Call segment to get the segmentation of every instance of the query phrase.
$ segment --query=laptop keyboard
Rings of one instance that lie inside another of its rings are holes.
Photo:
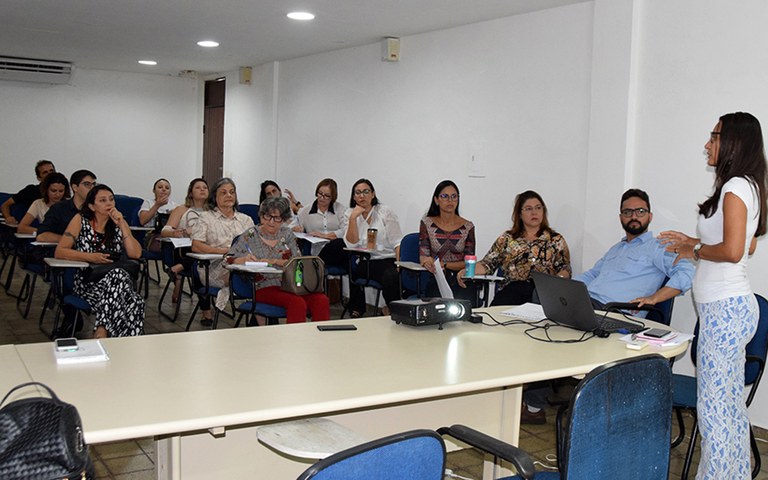
[[[625,321],[609,317],[604,317],[601,315],[595,315],[601,324],[600,330],[610,333],[619,331],[620,330],[625,330],[629,333],[637,333],[645,329],[646,327],[638,323]]]

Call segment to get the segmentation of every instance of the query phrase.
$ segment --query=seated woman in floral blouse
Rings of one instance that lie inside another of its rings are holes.
[[[476,274],[492,273],[500,268],[505,279],[500,290],[496,292],[492,305],[518,305],[532,301],[534,289],[531,272],[535,271],[570,278],[571,271],[569,250],[564,237],[549,227],[546,206],[538,193],[529,190],[519,194],[516,198],[513,214],[513,228],[499,236],[484,258],[476,264]],[[459,284],[463,285],[464,269],[458,273]]]
[[[437,185],[433,194],[429,210],[420,222],[419,241],[420,264],[432,273],[436,272],[434,258],[439,258],[447,280],[456,298],[468,299],[474,302],[476,298],[476,289],[474,284],[470,284],[465,288],[458,285],[456,279],[456,274],[464,268],[464,256],[469,255],[475,255],[475,228],[473,223],[459,215],[460,194],[457,186],[452,180],[444,180]],[[425,294],[429,297],[441,297],[436,281],[433,277],[427,284]]]
[[[291,257],[301,255],[294,234],[287,224],[291,217],[289,201],[282,197],[269,197],[260,204],[260,224],[245,231],[234,243],[227,254],[234,257],[233,263],[242,264],[248,261],[266,262],[281,267],[288,263]],[[306,321],[308,311],[314,321],[328,320],[330,316],[329,299],[322,293],[310,293],[303,296],[281,290],[281,275],[265,275],[258,279],[258,288],[255,293],[255,301],[285,308],[287,316],[287,323],[300,323]]]

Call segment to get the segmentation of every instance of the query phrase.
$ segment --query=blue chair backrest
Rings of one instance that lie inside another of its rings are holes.
[[[139,220],[138,213],[144,201],[140,198],[119,194],[114,195],[116,209],[117,208],[121,213],[131,226],[139,226]]]
[[[239,212],[247,215],[252,218],[254,224],[260,224],[259,211],[259,204],[241,204],[237,207]]]
[[[745,385],[750,385],[758,381],[764,367],[768,350],[768,300],[758,294],[755,294],[759,308],[759,319],[757,329],[751,341],[747,344],[746,349],[747,360],[745,370]]]
[[[571,401],[570,416],[565,437],[563,479],[615,480],[623,477],[630,471],[632,478],[652,479],[668,479],[672,402],[672,375],[669,361],[659,355],[646,355],[616,362],[596,368],[585,377],[576,388]]]
[[[316,463],[298,477],[298,480],[356,480],[360,479],[373,480],[443,480],[445,464],[445,446],[441,437],[431,430],[415,430],[386,437],[348,449],[330,456]]]
[[[400,245],[400,260],[420,263],[419,246],[419,233],[409,233],[402,238]],[[411,292],[416,292],[417,289],[417,281],[414,273],[403,269],[401,272],[401,283],[404,289]],[[427,284],[432,275],[427,272],[420,272],[419,286],[421,287],[422,292],[417,292],[420,295],[423,294]]]
[[[245,276],[232,271],[230,276],[232,293],[235,298],[253,298],[253,282]]]

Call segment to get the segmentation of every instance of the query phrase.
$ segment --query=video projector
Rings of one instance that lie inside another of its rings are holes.
[[[448,322],[469,320],[471,316],[471,302],[468,300],[444,298],[425,298],[421,299],[392,301],[389,306],[392,320],[398,324],[402,323],[408,325],[414,326],[439,325],[439,329],[442,329],[442,324]]]

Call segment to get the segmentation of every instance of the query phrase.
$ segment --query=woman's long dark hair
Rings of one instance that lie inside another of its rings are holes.
[[[69,199],[71,195],[70,186],[66,177],[62,174],[58,172],[52,172],[46,176],[40,184],[40,188],[43,201],[47,205],[50,201],[48,190],[52,184],[60,184],[64,186],[64,195],[61,200]]]
[[[80,211],[81,215],[87,220],[90,221],[95,218],[95,212],[89,207],[95,205],[95,199],[98,192],[105,190],[114,195],[113,191],[109,186],[102,184],[98,184],[89,191],[83,204]],[[104,244],[107,250],[111,251],[115,249],[115,240],[118,228],[110,216],[108,218],[105,227],[105,239]]]
[[[355,195],[354,193],[357,186],[361,184],[366,184],[370,189],[372,194],[375,193],[375,189],[373,185],[369,179],[361,178],[354,183],[351,191],[350,204],[350,208],[357,206],[355,199]],[[379,204],[379,200],[377,196],[372,199],[371,204],[373,206]]]
[[[758,225],[754,236],[763,236],[766,232],[766,161],[763,138],[760,123],[753,115],[743,112],[724,114],[720,119],[719,144],[715,169],[716,175],[713,194],[705,201],[699,205],[699,213],[709,218],[716,212],[724,184],[734,177],[744,177],[753,182],[757,188],[760,201],[759,208]]]
[[[429,209],[428,208],[427,217],[434,217],[439,216],[440,212],[439,205],[435,202],[442,190],[448,187],[453,187],[458,195],[460,193],[457,185],[453,181],[449,180],[443,180],[437,185],[433,194]],[[459,204],[460,198],[457,198],[455,213],[457,215],[459,215]]]
[[[548,211],[545,203],[540,195],[534,191],[529,190],[518,194],[516,198],[512,216],[513,224],[512,228],[508,231],[513,238],[517,238],[521,236],[525,233],[525,228],[521,215],[523,206],[525,202],[531,199],[537,199],[542,204],[543,210],[543,217],[538,231],[536,235],[539,236],[548,231],[552,236],[556,235],[555,230],[551,229],[548,223]]]
[[[194,206],[193,191],[194,188],[197,183],[200,182],[204,183],[208,188],[208,182],[203,178],[194,178],[189,184],[186,197],[185,198],[185,206],[190,208]],[[204,202],[205,207],[207,207],[207,202]]]

